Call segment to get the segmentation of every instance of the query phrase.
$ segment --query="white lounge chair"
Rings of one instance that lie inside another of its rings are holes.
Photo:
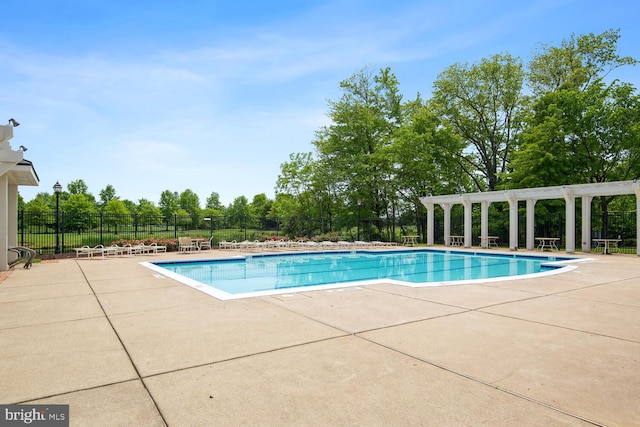
[[[237,241],[235,240],[230,241],[222,240],[219,243],[219,249],[235,249],[237,246]]]
[[[338,247],[344,249],[348,249],[352,247],[353,245],[353,244],[347,241],[338,241],[337,244]]]
[[[391,246],[395,246],[398,244],[395,242],[389,242],[377,241],[373,241],[372,240],[371,245],[375,247],[379,247],[383,246],[384,247]]]
[[[179,237],[178,240],[179,245],[178,250],[178,252],[184,252],[182,253],[197,251],[198,249],[196,245],[195,245],[190,237]]]
[[[152,243],[148,245],[140,244],[142,245],[144,249],[143,253],[151,253],[155,254],[165,252],[167,251],[167,246],[162,245],[158,245],[156,242],[152,242]]]
[[[110,247],[114,252],[115,250],[115,254],[119,256],[122,255],[127,254],[129,253],[129,249],[126,245],[124,246],[120,246],[116,244],[112,244]]]
[[[203,250],[212,249],[212,243],[213,237],[212,237],[208,240],[204,240],[200,242],[199,246],[200,250]]]
[[[89,247],[87,244],[79,248],[74,248],[74,251],[76,251],[76,256],[78,259],[81,255],[85,255],[88,258],[92,258],[96,255],[100,255],[103,258],[109,255],[117,255],[117,251],[115,248],[111,247],[106,248],[102,245],[97,245],[94,247]]]
[[[140,248],[138,245],[126,244],[121,247],[117,250],[123,255],[135,255],[140,253]]]
[[[320,241],[320,246],[323,248],[330,249],[334,249],[338,247],[337,243],[330,241],[322,241],[321,243]]]
[[[283,250],[284,250],[288,249],[292,247],[292,242],[291,242],[288,240],[276,240],[274,243],[274,249]]]
[[[320,249],[321,247],[321,246],[318,242],[312,241],[308,241],[302,243],[301,247],[310,249],[315,250]]]
[[[92,248],[87,245],[85,245],[83,246],[78,248],[74,248],[74,250],[76,253],[76,258],[78,258],[83,255],[87,256],[88,259],[91,255],[91,250]]]

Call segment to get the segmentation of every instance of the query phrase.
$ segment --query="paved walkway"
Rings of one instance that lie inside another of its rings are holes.
[[[71,259],[35,264],[31,270],[15,269],[0,285],[0,403],[69,403],[71,425],[80,426],[367,425],[470,425],[515,426],[597,425],[640,426],[640,258],[634,255],[597,255],[571,272],[543,278],[506,281],[493,284],[422,288],[382,285],[223,302],[157,274],[137,263],[150,257],[80,260]],[[226,255],[219,250],[199,255],[157,255],[153,259]]]

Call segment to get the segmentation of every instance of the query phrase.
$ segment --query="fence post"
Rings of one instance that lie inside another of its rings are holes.
[[[24,214],[24,210],[25,209],[21,210],[19,214],[20,222],[20,234],[21,238],[20,245],[23,246],[24,246],[24,231],[25,227]]]
[[[173,214],[173,223],[174,233],[174,237],[176,240],[178,236],[177,223],[177,214]]]
[[[100,240],[99,238],[100,244],[104,245],[103,236],[103,212],[100,212],[99,217],[99,232]]]
[[[65,212],[61,210],[60,214],[62,218],[61,221],[61,232],[60,230],[61,236],[61,253],[64,253],[65,251]]]

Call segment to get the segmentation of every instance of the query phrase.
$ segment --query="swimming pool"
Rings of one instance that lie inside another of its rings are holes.
[[[426,249],[375,251],[340,251],[282,254],[264,254],[202,260],[146,262],[140,263],[166,277],[172,278],[222,300],[352,286],[361,286],[382,283],[389,283],[415,287],[487,282],[491,280],[501,280],[562,272],[574,268],[565,263],[579,259],[567,257],[483,253]]]

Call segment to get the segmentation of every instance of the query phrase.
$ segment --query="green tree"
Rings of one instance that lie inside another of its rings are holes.
[[[186,210],[179,208],[175,211],[176,225],[183,228],[185,228],[190,226],[193,224],[193,220],[190,214]]]
[[[64,212],[64,228],[68,231],[76,231],[79,233],[96,227],[98,223],[97,213],[98,213],[95,202],[87,194],[78,193],[74,194],[71,194],[63,204],[61,204],[61,208]]]
[[[77,179],[79,180],[71,181],[67,186],[68,192],[73,195],[74,194],[89,194],[88,191],[88,187],[84,181],[81,179]]]
[[[141,198],[138,202],[137,214],[139,223],[141,225],[152,225],[159,224],[162,220],[162,213],[160,209],[155,206],[153,202],[147,199]]]
[[[55,211],[55,197],[45,192],[40,192],[30,201],[26,203],[24,207],[26,212],[39,213],[49,213]]]
[[[212,192],[206,201],[206,207],[202,213],[205,218],[210,218],[208,223],[205,223],[204,226],[213,229],[224,228],[226,227],[225,208],[220,201],[220,195],[216,192]]]
[[[454,64],[440,74],[434,84],[432,108],[449,124],[464,141],[466,149],[456,154],[460,166],[471,179],[478,191],[495,190],[498,184],[499,174],[506,172],[512,154],[517,148],[517,136],[520,131],[522,123],[524,69],[519,59],[507,54],[482,59],[479,63],[471,65],[463,64]]]
[[[201,216],[201,210],[200,205],[199,198],[191,189],[185,189],[180,195],[178,199],[178,204],[180,208],[188,213],[192,220],[191,228],[198,228],[198,224]]]
[[[298,201],[296,199],[292,194],[284,193],[277,193],[274,201],[272,205],[269,214],[270,218],[282,218],[284,219],[292,217],[296,215],[298,211],[299,207]]]
[[[251,203],[251,208],[255,215],[259,218],[266,218],[270,212],[273,201],[269,200],[265,193],[261,193],[254,196]]]
[[[24,210],[29,219],[29,223],[35,225],[42,226],[46,225],[51,227],[55,227],[55,220],[51,214],[55,212],[55,206],[51,207],[51,200],[52,196],[47,193],[41,192],[36,195],[31,201],[25,203]]]
[[[132,214],[136,213],[138,208],[136,204],[132,201],[127,199],[123,200],[122,201],[122,202],[125,207],[129,212],[131,214]]]
[[[540,98],[534,107],[534,112],[522,137],[521,150],[514,155],[510,177],[513,186],[525,187],[604,182],[640,178],[640,98],[631,85],[616,82],[606,87],[602,81],[596,81],[583,91],[573,88],[550,92]],[[611,198],[602,198],[604,204]]]
[[[301,209],[298,199],[294,195],[287,193],[276,193],[276,196],[271,208],[269,215],[270,218],[279,222],[281,231],[293,239],[305,234],[302,228],[298,226],[302,223],[298,219]]]
[[[200,205],[199,198],[191,189],[185,189],[180,195],[178,199],[178,206],[182,209],[186,211],[192,216],[196,216],[200,215]]]
[[[103,208],[105,207],[107,203],[113,199],[117,198],[115,188],[111,185],[107,185],[104,189],[100,191],[99,195],[100,199],[99,205]]]
[[[249,203],[247,198],[244,196],[239,196],[229,205],[227,212],[231,226],[241,227],[239,228],[250,226],[254,221],[254,214]]]
[[[224,215],[224,210],[225,210],[224,206],[220,201],[220,195],[216,192],[212,192],[206,201],[206,205],[207,215],[212,214],[215,216],[220,216]]]
[[[343,94],[338,102],[329,101],[331,124],[319,130],[313,143],[317,150],[322,165],[330,170],[329,174],[336,184],[334,188],[340,193],[334,196],[340,198],[355,209],[357,201],[361,202],[363,211],[378,217],[386,214],[389,204],[387,189],[390,175],[388,169],[389,163],[380,154],[381,148],[390,144],[394,130],[401,125],[402,115],[401,105],[402,97],[399,92],[399,84],[394,74],[388,68],[382,70],[375,76],[366,68],[340,83]]]
[[[394,211],[402,212],[404,201],[408,202],[409,207],[413,212],[417,221],[417,228],[424,237],[426,233],[424,218],[425,209],[419,199],[429,194],[447,194],[455,192],[465,177],[456,160],[456,155],[461,152],[463,145],[461,138],[451,129],[444,126],[438,116],[419,99],[406,105],[407,115],[406,124],[397,130],[393,144],[385,149],[385,155],[393,166],[392,191],[402,196],[397,201],[400,205]],[[464,188],[469,185],[463,182]]]
[[[277,178],[276,187],[277,192],[290,194],[297,199],[298,203],[299,211],[295,212],[290,212],[291,215],[302,216],[312,216],[311,208],[312,204],[310,194],[312,188],[314,177],[314,160],[311,152],[305,153],[293,153],[289,155],[289,161],[282,163],[280,167],[281,171]]]
[[[109,232],[113,226],[117,235],[119,226],[127,225],[131,223],[131,214],[122,201],[117,198],[112,198],[104,204],[103,211],[103,222],[107,225]]]
[[[531,60],[529,73],[530,85],[537,96],[523,132],[521,148],[514,156],[509,177],[509,186],[517,188],[569,184],[602,182],[637,178],[640,173],[640,119],[639,98],[632,85],[616,81],[606,85],[605,79],[612,70],[622,66],[638,64],[634,58],[619,56],[616,50],[620,32],[611,30],[598,35],[589,34],[564,40],[559,47],[546,47]],[[601,211],[605,217],[612,197],[599,197]]]
[[[174,214],[176,214],[179,208],[178,200],[179,196],[177,192],[173,192],[166,190],[161,193],[159,205],[159,208],[162,214],[164,220],[167,224],[171,222]]]
[[[617,52],[617,44],[620,37],[620,31],[611,29],[600,34],[573,35],[568,39],[563,40],[559,47],[541,44],[538,52],[530,62],[528,75],[529,85],[536,96],[541,96],[549,92],[554,92],[563,88],[584,91],[593,83],[606,77],[612,70],[624,66],[637,64],[637,60],[627,56],[620,56]]]

